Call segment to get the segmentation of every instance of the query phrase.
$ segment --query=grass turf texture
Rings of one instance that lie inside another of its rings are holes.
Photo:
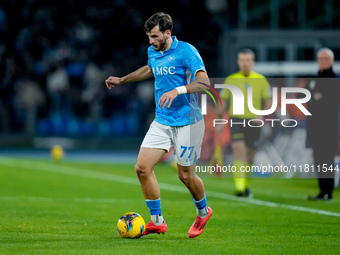
[[[207,192],[208,205],[213,208],[214,213],[202,235],[194,239],[189,239],[186,235],[195,217],[195,207],[188,192],[183,192],[183,186],[178,179],[175,171],[166,165],[158,165],[155,171],[159,182],[171,185],[161,189],[162,211],[168,226],[168,232],[164,235],[149,235],[136,240],[122,239],[116,229],[117,220],[124,212],[135,211],[142,215],[147,223],[151,219],[136,177],[133,164],[127,165],[72,162],[57,162],[40,160],[10,159],[0,157],[0,254],[243,254],[338,254],[340,250],[340,217],[322,215],[314,213],[265,206],[248,203],[243,199],[233,200],[209,197],[209,192],[232,194],[234,188],[232,179],[203,179]],[[306,196],[317,192],[317,182],[313,179],[252,179],[252,189],[256,199],[323,210],[340,213],[340,190],[336,189],[333,201],[307,201]],[[171,190],[178,186],[181,193]]]

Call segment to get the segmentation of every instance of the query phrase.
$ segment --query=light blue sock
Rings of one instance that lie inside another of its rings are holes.
[[[209,212],[206,201],[206,194],[203,199],[199,201],[195,201],[193,198],[193,200],[197,208],[197,215],[203,218],[207,216]]]
[[[161,203],[160,199],[156,199],[158,200],[145,200],[147,206],[149,210],[151,215],[151,219],[153,223],[157,226],[158,226],[162,225],[164,220],[162,215],[161,212]]]
[[[149,210],[151,215],[161,214],[161,202],[160,197],[159,199],[153,200],[145,200],[147,206]]]

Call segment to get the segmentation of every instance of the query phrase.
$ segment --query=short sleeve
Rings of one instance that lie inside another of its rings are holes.
[[[196,48],[189,44],[188,45],[185,50],[185,56],[184,67],[188,69],[192,74],[193,78],[194,77],[197,71],[201,70],[206,71],[203,61],[199,53]]]

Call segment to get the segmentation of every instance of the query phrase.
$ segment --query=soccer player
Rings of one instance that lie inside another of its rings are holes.
[[[227,77],[224,83],[236,86],[242,90],[245,100],[244,115],[235,115],[233,112],[233,99],[231,96],[231,92],[227,89],[222,90],[220,95],[222,100],[222,107],[219,108],[219,118],[221,117],[227,106],[227,101],[230,101],[229,111],[231,118],[230,123],[234,123],[231,127],[231,135],[232,141],[231,145],[233,156],[233,166],[236,166],[237,171],[234,175],[234,180],[236,188],[235,195],[245,197],[252,197],[249,187],[250,179],[245,177],[251,177],[251,173],[247,175],[245,172],[240,172],[241,166],[253,166],[257,145],[257,141],[260,134],[260,127],[251,127],[247,125],[249,119],[258,119],[262,120],[263,116],[257,116],[249,110],[247,102],[248,87],[252,88],[253,92],[253,105],[256,110],[269,109],[271,105],[271,99],[270,86],[264,76],[253,71],[252,68],[255,62],[255,53],[250,49],[243,49],[238,54],[238,61],[239,71]],[[253,126],[255,123],[251,122]]]
[[[198,87],[202,87],[201,83],[208,83],[208,78],[204,64],[196,48],[186,42],[180,41],[172,34],[173,22],[170,16],[162,12],[158,12],[150,17],[144,24],[144,29],[149,39],[148,58],[147,65],[121,78],[110,76],[106,81],[106,85],[109,89],[125,83],[155,78],[155,92],[156,116],[143,140],[135,167],[136,172],[139,179],[146,203],[151,215],[151,220],[146,226],[144,235],[155,233],[166,233],[167,225],[163,218],[161,210],[160,190],[153,168],[174,145],[174,154],[177,165],[179,179],[185,184],[191,194],[197,209],[197,215],[195,221],[189,230],[188,235],[192,239],[202,233],[208,220],[212,214],[212,209],[207,206],[203,182],[194,172],[196,160],[200,157],[201,147],[204,131],[204,123],[202,114],[193,93],[200,91]]]

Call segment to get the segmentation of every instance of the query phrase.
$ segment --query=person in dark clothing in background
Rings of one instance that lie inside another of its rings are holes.
[[[340,91],[340,83],[337,75],[333,72],[334,54],[329,48],[321,48],[317,54],[317,59],[319,67],[318,78],[311,82],[310,85],[311,99],[308,104],[308,108],[312,115],[307,117],[307,147],[311,147],[313,149],[314,161],[314,170],[318,172],[318,177],[320,192],[317,196],[308,196],[308,200],[327,200],[332,199],[332,194],[334,187],[334,159],[335,153],[338,146],[339,134],[339,113]],[[327,167],[328,171],[322,172]]]

